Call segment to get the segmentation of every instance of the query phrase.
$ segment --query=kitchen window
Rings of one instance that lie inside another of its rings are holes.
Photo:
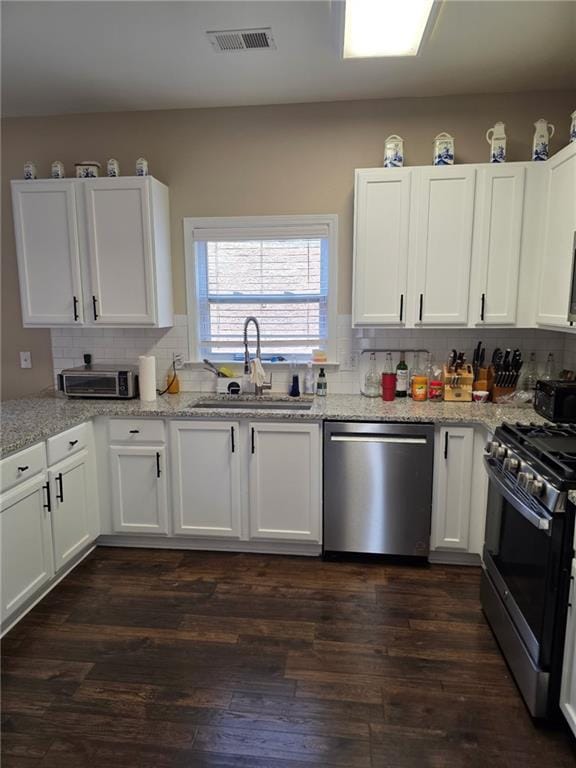
[[[210,359],[238,361],[243,359],[243,327],[246,316],[257,316],[261,329],[262,356],[265,361],[283,358],[289,361],[309,358],[313,349],[322,348],[327,352],[329,360],[335,360],[335,328],[337,216],[300,216],[185,219],[185,232],[190,355],[192,360]],[[254,329],[250,329],[251,348]]]

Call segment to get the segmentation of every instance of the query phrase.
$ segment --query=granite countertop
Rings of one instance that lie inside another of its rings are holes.
[[[353,421],[424,421],[448,424],[480,424],[491,432],[504,421],[545,423],[544,419],[531,409],[489,404],[432,402],[414,402],[409,398],[387,402],[355,395],[329,395],[324,398],[300,398],[312,402],[312,409],[299,411],[282,409],[282,400],[294,402],[293,398],[280,395],[265,396],[262,400],[279,399],[279,409],[234,408],[232,401],[230,409],[191,408],[201,400],[235,399],[231,397],[210,395],[206,393],[184,392],[177,395],[165,395],[152,402],[146,403],[139,400],[95,400],[69,399],[52,392],[47,394],[4,401],[1,406],[1,423],[0,458],[39,442],[96,416],[131,417],[241,418],[304,421],[338,420]]]

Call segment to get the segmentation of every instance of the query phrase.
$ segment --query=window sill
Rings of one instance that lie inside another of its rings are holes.
[[[300,366],[304,367],[308,365],[309,360],[301,360],[274,362],[264,360],[261,365],[280,369],[284,368],[288,369],[292,366]],[[222,360],[211,360],[216,367],[223,366],[235,366],[243,368],[244,363],[237,360]],[[313,368],[330,368],[335,369],[340,367],[339,361],[316,362],[312,361]],[[192,369],[204,368],[206,364],[201,360],[191,360],[182,362],[182,367]]]

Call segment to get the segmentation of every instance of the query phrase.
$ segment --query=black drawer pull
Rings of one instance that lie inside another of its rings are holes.
[[[484,292],[481,296],[481,321],[485,321],[485,300],[486,298]]]
[[[231,452],[234,453],[235,451],[235,431],[234,426],[231,426]]]
[[[18,466],[18,468],[17,468],[19,472],[24,472],[28,470],[29,468],[29,466],[27,465],[25,466]]]
[[[419,319],[420,323],[422,321],[423,313],[423,295],[421,292],[419,299]]]
[[[401,323],[403,320],[403,314],[404,298],[404,294],[401,294],[400,299],[400,315],[399,319]]]
[[[137,434],[141,431],[138,429],[132,429],[128,431],[130,432],[128,433],[133,434]]]
[[[160,478],[161,474],[160,459],[160,453],[156,451],[156,464],[157,474],[157,478]]]
[[[69,441],[69,445],[70,447],[74,447],[78,442],[78,439],[74,440]]]
[[[447,461],[448,455],[448,447],[449,435],[448,431],[445,432],[444,451],[444,457]]]
[[[255,452],[255,430],[252,426],[251,431],[251,453],[254,454]]]

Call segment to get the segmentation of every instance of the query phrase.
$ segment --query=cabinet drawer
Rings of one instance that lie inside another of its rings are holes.
[[[87,447],[89,426],[84,423],[59,434],[47,440],[47,449],[48,465],[51,466]]]
[[[161,442],[165,442],[165,433],[164,422],[160,420],[136,419],[111,419],[109,422],[109,434],[110,442],[140,443]]]
[[[40,443],[4,459],[0,463],[0,490],[5,491],[23,481],[27,480],[45,469],[46,465],[46,456],[44,443]]]

